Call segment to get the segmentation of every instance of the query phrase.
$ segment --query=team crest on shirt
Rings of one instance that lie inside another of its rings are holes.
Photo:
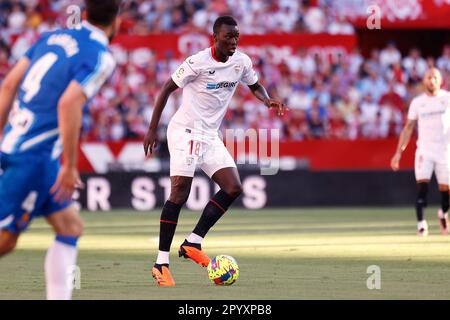
[[[185,70],[183,69],[185,68],[181,67],[177,70],[176,75],[179,79],[182,75],[183,75]]]
[[[238,73],[239,75],[240,69],[241,71],[241,66],[240,65],[236,65],[235,64],[234,69],[237,75]]]
[[[192,165],[193,161],[193,157],[187,157],[186,159],[186,163],[188,166]]]

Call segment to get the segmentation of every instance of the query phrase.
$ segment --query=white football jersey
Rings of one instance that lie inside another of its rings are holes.
[[[445,151],[448,149],[450,142],[450,93],[444,90],[442,90],[435,96],[430,96],[424,93],[413,99],[408,112],[408,119],[413,120],[417,120],[418,124],[418,132],[417,147],[422,150],[427,150],[433,152]]]
[[[201,130],[202,133],[213,134],[217,134],[226,110],[239,82],[249,85],[255,84],[258,80],[257,74],[253,69],[251,60],[247,55],[236,50],[234,54],[225,62],[221,62],[215,59],[212,51],[214,47],[210,47],[194,55],[187,58],[172,75],[172,79],[176,83],[178,87],[183,88],[182,104],[175,114],[172,119],[174,122],[188,127]]]

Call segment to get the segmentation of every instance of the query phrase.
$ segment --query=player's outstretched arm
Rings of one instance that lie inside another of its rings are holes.
[[[0,136],[7,122],[9,113],[10,113],[17,91],[22,80],[29,66],[30,62],[28,58],[21,58],[18,62],[7,75],[3,81],[0,90]]]
[[[170,95],[174,91],[179,88],[172,79],[169,79],[164,85],[156,100],[155,106],[153,112],[151,121],[147,132],[144,139],[144,150],[146,157],[150,151],[152,153],[154,148],[156,148],[157,144],[157,128],[164,108]]]
[[[63,152],[62,156],[63,162],[56,181],[51,190],[52,193],[55,194],[55,200],[62,202],[71,199],[75,188],[82,186],[77,167],[78,149],[78,143],[82,119],[82,110],[87,101],[87,98],[82,88],[78,82],[72,81],[60,99],[58,105],[58,125],[63,146]]]
[[[409,142],[417,121],[418,120],[414,120],[408,119],[400,135],[395,154],[394,155],[391,160],[391,167],[393,171],[398,171],[402,152],[405,150]]]
[[[250,90],[252,91],[253,95],[265,104],[269,109],[272,108],[276,108],[277,110],[277,115],[280,116],[284,115],[284,112],[286,108],[285,104],[275,99],[270,98],[268,94],[266,89],[258,82],[252,85],[249,85]]]

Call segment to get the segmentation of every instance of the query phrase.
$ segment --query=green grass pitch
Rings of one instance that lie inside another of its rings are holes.
[[[144,214],[127,211],[116,211],[108,213],[83,213],[86,233],[79,243],[79,265],[81,272],[81,288],[74,291],[74,299],[212,299],[216,300],[263,299],[450,299],[450,237],[439,235],[435,207],[427,210],[431,236],[422,239],[415,234],[416,225],[413,208],[353,209],[298,209],[250,210],[231,209],[205,239],[203,248],[210,255],[227,254],[236,258],[240,267],[240,279],[231,287],[214,286],[209,280],[204,269],[190,261],[176,257],[178,246],[191,231],[200,214],[183,210],[172,248],[171,267],[177,286],[173,288],[157,288],[149,272],[156,257],[159,231],[159,210]],[[37,219],[19,241],[17,250],[12,254],[0,259],[0,299],[45,299],[43,264],[46,250],[54,237],[43,219]],[[367,289],[367,268],[372,265],[380,266],[381,273],[381,290]]]

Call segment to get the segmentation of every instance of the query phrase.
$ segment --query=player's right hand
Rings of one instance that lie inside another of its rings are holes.
[[[66,201],[71,200],[74,192],[76,188],[83,188],[84,185],[81,181],[78,171],[76,167],[68,167],[63,164],[59,172],[55,183],[50,190],[51,193],[54,194],[54,198],[58,203],[62,203]]]
[[[399,162],[400,164],[401,154],[399,153],[397,153],[392,157],[391,162],[391,167],[393,171],[398,171],[400,167]]]
[[[150,154],[152,154],[154,148],[156,148],[158,144],[157,137],[157,131],[153,129],[149,129],[146,134],[144,140],[144,150],[145,156],[148,156],[150,151]]]

